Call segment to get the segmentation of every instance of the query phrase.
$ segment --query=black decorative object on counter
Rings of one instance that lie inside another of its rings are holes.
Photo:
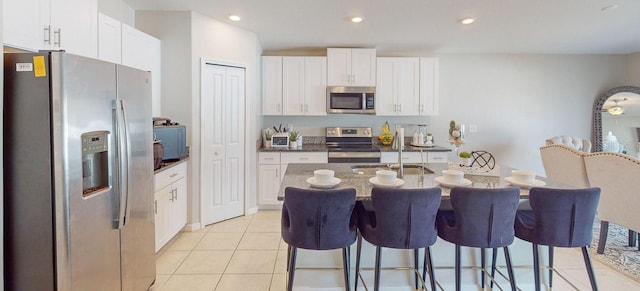
[[[475,151],[471,152],[471,153],[473,160],[471,164],[471,166],[476,166],[480,168],[487,167],[493,170],[495,166],[496,162],[494,156],[490,153],[486,151],[481,150],[479,151]]]

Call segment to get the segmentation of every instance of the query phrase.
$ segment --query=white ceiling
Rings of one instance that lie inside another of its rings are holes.
[[[449,0],[123,0],[136,10],[192,10],[207,16],[256,33],[265,51],[318,49],[329,47],[375,47],[378,51],[391,55],[409,52],[448,53],[532,53],[555,54],[626,54],[640,51],[640,0]],[[464,17],[473,17],[478,20],[470,26],[463,26],[457,22]],[[362,16],[365,20],[359,24],[353,24],[347,20],[353,16]],[[242,17],[241,22],[231,22],[226,17],[234,13]],[[603,10],[602,8],[617,4],[617,8]]]

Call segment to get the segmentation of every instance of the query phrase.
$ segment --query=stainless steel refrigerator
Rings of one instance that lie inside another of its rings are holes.
[[[155,279],[152,126],[150,73],[119,65],[60,52],[42,52],[25,54],[4,54],[4,126],[3,130],[4,162],[4,290],[147,290]]]

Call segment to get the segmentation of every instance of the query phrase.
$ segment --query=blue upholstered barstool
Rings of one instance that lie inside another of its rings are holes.
[[[592,233],[593,223],[600,195],[600,188],[571,189],[532,188],[529,192],[529,200],[532,210],[518,210],[515,222],[515,236],[533,244],[533,250],[535,290],[540,291],[540,275],[538,251],[538,245],[545,245],[549,247],[549,285],[552,286],[553,262],[553,247],[581,247],[592,290],[597,290],[594,273],[588,251],[588,247],[592,240]]]
[[[415,284],[418,289],[418,249],[425,248],[425,259],[422,275],[424,279],[427,268],[430,276],[431,289],[435,291],[435,283],[429,247],[434,244],[437,238],[435,223],[435,217],[441,201],[441,188],[406,189],[372,188],[371,196],[372,210],[368,210],[361,204],[357,205],[358,219],[358,228],[361,235],[358,238],[356,261],[356,268],[355,289],[357,290],[360,268],[360,258],[362,238],[376,246],[376,255],[374,285],[374,290],[378,290],[380,282],[381,248],[408,249],[414,249]]]
[[[516,290],[515,280],[508,247],[514,241],[514,229],[513,225],[519,200],[520,189],[516,188],[482,189],[478,188],[454,187],[449,194],[453,210],[442,210],[438,212],[437,219],[438,236],[447,241],[455,244],[455,264],[456,290],[460,291],[461,285],[460,246],[480,248],[481,252],[482,284],[484,288],[485,273],[484,250],[491,247],[495,253],[498,248],[503,248],[512,290]]]
[[[350,289],[349,278],[349,247],[355,242],[357,233],[356,216],[354,210],[356,193],[355,189],[325,190],[310,190],[288,187],[285,190],[285,197],[283,205],[281,227],[281,234],[283,239],[288,245],[288,260],[287,267],[288,275],[287,290],[292,291],[295,272],[296,256],[298,248],[314,250],[321,250],[342,249],[345,286],[346,290]]]

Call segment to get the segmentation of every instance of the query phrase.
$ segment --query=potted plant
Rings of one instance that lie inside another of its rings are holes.
[[[463,166],[471,166],[471,162],[472,162],[471,158],[472,156],[469,152],[465,151],[464,151],[459,154],[460,160],[460,165]]]
[[[289,140],[290,148],[295,149],[297,148],[298,139],[299,137],[299,133],[296,131],[289,131]]]
[[[271,146],[271,141],[273,134],[273,133],[270,128],[266,128],[264,131],[264,137],[263,144],[265,148],[270,148]]]

